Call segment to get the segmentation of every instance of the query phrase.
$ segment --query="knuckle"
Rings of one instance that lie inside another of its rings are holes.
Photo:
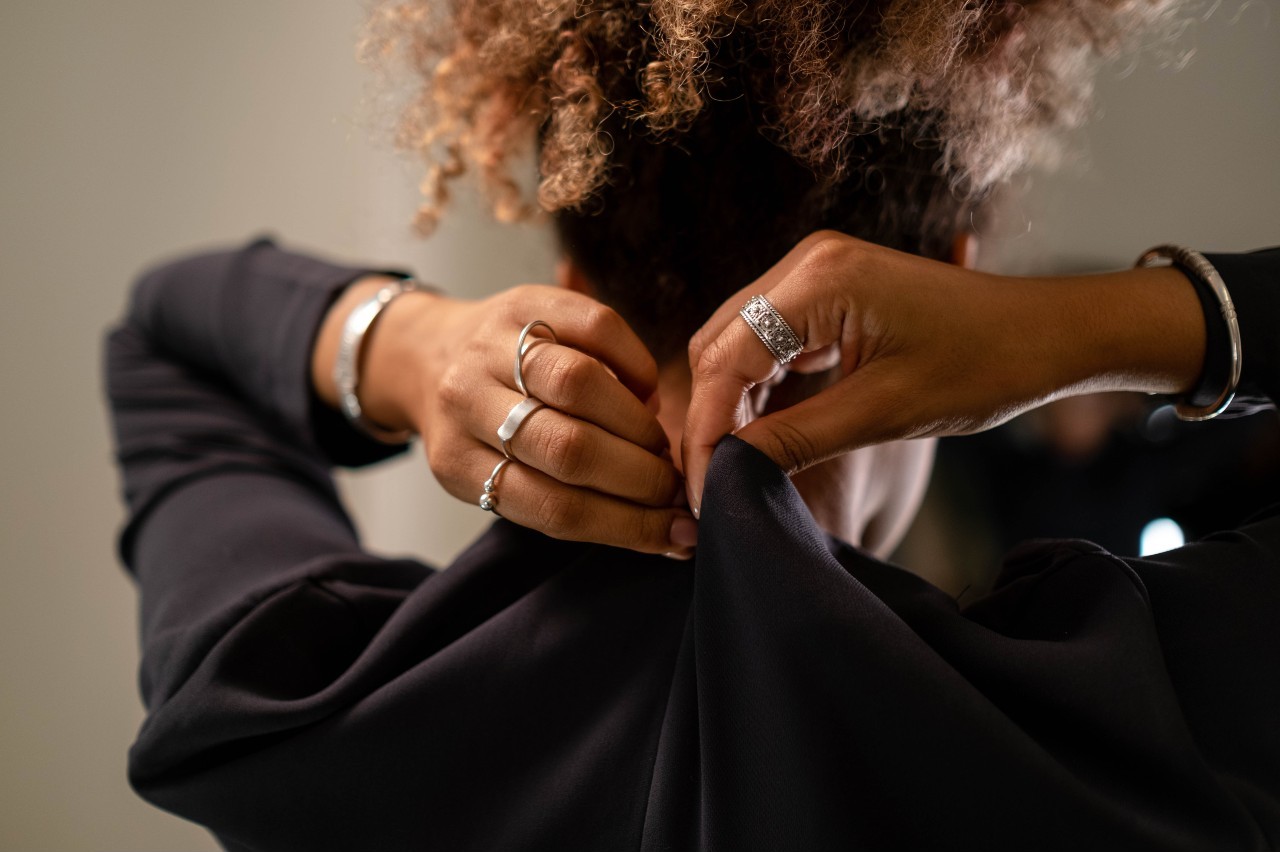
[[[433,444],[426,448],[426,456],[429,469],[438,482],[445,486],[452,478],[452,461],[449,454],[441,451],[439,447]]]
[[[633,548],[657,551],[670,550],[669,540],[670,535],[671,521],[667,513],[653,510],[642,511],[639,521],[634,528],[636,538],[630,544]]]
[[[847,236],[837,231],[830,229],[821,229],[811,234],[807,240],[811,240],[808,249],[822,255],[844,247],[849,241]]]
[[[819,231],[809,237],[812,241],[803,252],[802,263],[804,267],[816,269],[827,269],[839,266],[844,263],[850,243],[848,237],[833,231]]]
[[[816,447],[810,437],[790,423],[784,421],[774,424],[769,436],[770,449],[769,453],[788,475],[810,466],[816,459]]]
[[[435,478],[446,491],[460,499],[469,499],[471,495],[467,487],[475,484],[468,479],[470,471],[462,458],[463,454],[455,451],[446,442],[438,441],[431,444],[426,451],[428,466]]]
[[[456,366],[450,366],[441,378],[438,391],[440,403],[446,409],[456,408],[465,396],[464,392],[465,382],[462,377],[460,368]]]
[[[574,408],[584,400],[589,392],[592,382],[591,363],[584,358],[574,356],[567,353],[548,359],[545,382],[547,398],[558,407]]]
[[[621,318],[612,308],[596,302],[590,308],[586,318],[587,331],[591,336],[601,339],[607,338],[618,333],[619,327],[623,322]]]
[[[523,323],[528,312],[530,302],[536,301],[537,297],[536,288],[532,285],[522,284],[510,288],[497,295],[498,309],[490,313],[490,318],[506,327],[513,323]]]
[[[536,289],[533,285],[525,284],[521,284],[510,288],[500,295],[507,309],[512,311],[520,309],[524,304],[534,298]]]
[[[712,344],[715,338],[707,327],[703,326],[691,337],[687,348],[688,362],[691,369],[697,367],[705,350]]]
[[[638,474],[638,484],[642,502],[654,505],[663,505],[675,497],[676,476],[663,464],[646,465],[644,470]]]
[[[571,421],[559,428],[546,430],[545,444],[543,454],[551,474],[563,482],[580,483],[593,465],[594,457],[589,436],[586,429],[575,421]]]
[[[730,361],[728,347],[721,339],[717,339],[703,349],[700,354],[695,370],[695,375],[703,377],[712,377],[721,374]]]
[[[696,369],[700,361],[705,345],[702,339],[703,332],[699,331],[691,338],[687,348],[687,360],[691,369]]]
[[[541,495],[535,511],[535,518],[540,530],[555,537],[565,538],[581,528],[585,512],[585,501],[581,495],[573,491],[560,489],[550,489]]]

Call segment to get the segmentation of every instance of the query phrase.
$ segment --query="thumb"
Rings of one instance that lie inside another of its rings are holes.
[[[805,347],[800,362],[806,372],[841,361],[841,344],[846,338],[844,323],[852,306],[842,293],[852,263],[840,247],[851,238],[820,232],[801,242],[765,275],[722,305],[691,342],[692,389],[682,445],[683,465],[690,505],[696,516],[700,511],[704,477],[714,447],[725,434],[734,433],[749,421],[750,409],[744,397],[755,386],[772,378],[782,368],[757,332],[739,314],[748,296],[764,294],[776,314],[780,316]],[[786,444],[806,456],[803,441]]]
[[[749,390],[773,378],[781,368],[778,363],[744,322],[728,325],[701,353],[693,368],[690,402],[687,413],[681,448],[688,500],[695,517],[700,516],[703,483],[713,450],[724,435],[733,433],[750,420]]]
[[[736,433],[739,438],[751,444],[765,454],[787,474],[792,474],[818,463],[868,445],[910,436],[899,434],[905,408],[903,399],[896,394],[885,373],[874,363],[841,378],[838,382],[815,395],[752,422]]]

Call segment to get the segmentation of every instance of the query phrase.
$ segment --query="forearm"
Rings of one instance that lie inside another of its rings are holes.
[[[1205,357],[1205,318],[1192,285],[1182,273],[1172,268],[1128,270],[1091,276],[1062,276],[1017,281],[1015,301],[1023,320],[1011,328],[1011,343],[1024,356],[1022,364],[1043,366],[1041,377],[1045,398],[1097,391],[1123,390],[1170,394],[1185,394],[1200,377]]]
[[[312,340],[330,300],[362,273],[257,243],[237,250],[189,257],[151,270],[136,286],[128,315],[106,337],[105,380],[129,514],[119,548],[140,589],[142,660],[140,682],[149,712],[129,760],[135,789],[166,807],[217,826],[235,821],[225,802],[257,773],[243,768],[289,732],[348,709],[381,683],[376,675],[387,655],[367,652],[371,637],[431,572],[416,561],[381,559],[363,552],[329,475],[333,455],[370,460],[396,452],[347,429],[340,418],[313,417],[307,369]],[[357,657],[375,675],[340,680]]]
[[[1035,285],[1025,289],[1031,303],[1048,293],[1038,317],[1021,325],[1020,332],[1044,330],[1052,333],[1037,345],[1049,353],[1041,362],[1054,365],[1040,376],[1050,397],[1097,390],[1131,390],[1185,397],[1194,388],[1210,381],[1210,398],[1224,386],[1227,357],[1227,327],[1212,296],[1199,297],[1186,274],[1173,267],[1129,270],[1101,275],[1024,279]],[[1280,315],[1280,248],[1247,253],[1206,255],[1222,277],[1238,315],[1243,368],[1230,411],[1238,415],[1268,407],[1280,397],[1280,337],[1275,331]],[[1216,370],[1206,370],[1215,357],[1220,362]],[[1038,310],[1036,304],[1028,304],[1028,313]]]
[[[693,392],[682,443],[690,503],[697,506],[703,477],[713,449],[723,435],[733,431],[791,472],[860,447],[908,438],[976,433],[1059,397],[1104,390],[1184,394],[1196,387],[1205,366],[1208,319],[1194,285],[1176,269],[1135,269],[1101,275],[1018,278],[978,272],[880,247],[842,234],[819,232],[797,245],[787,257],[721,307],[692,341]],[[747,393],[776,374],[778,364],[738,314],[738,308],[752,295],[764,295],[805,343],[805,351],[790,369],[805,370],[829,365],[836,354],[844,376],[823,392],[742,426],[738,415]],[[1274,334],[1261,330],[1280,310],[1270,285],[1280,260],[1274,252],[1251,256],[1248,275],[1227,277],[1228,290],[1240,285],[1242,326],[1245,372],[1273,396],[1280,391],[1280,355]]]

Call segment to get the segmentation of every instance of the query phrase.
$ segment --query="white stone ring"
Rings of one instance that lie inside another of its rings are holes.
[[[780,366],[784,366],[796,358],[803,350],[803,343],[785,320],[764,296],[758,295],[748,300],[740,311],[740,315],[769,351]]]

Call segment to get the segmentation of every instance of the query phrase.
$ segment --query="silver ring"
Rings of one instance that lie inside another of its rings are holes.
[[[511,409],[504,421],[497,430],[497,434],[501,442],[503,452],[507,459],[511,460],[515,458],[511,453],[509,442],[514,436],[528,416],[545,404],[541,401],[531,396],[526,396]]]
[[[526,343],[526,339],[531,331],[537,327],[544,327],[550,333],[552,342],[558,343],[557,335],[547,322],[540,320],[534,320],[525,326],[521,331],[518,338],[514,366],[514,377],[518,390],[528,398],[530,395],[525,385],[522,370],[522,362],[524,357],[531,348],[539,342],[544,341],[546,338],[536,338]]]
[[[497,491],[497,480],[504,467],[513,460],[509,458],[503,458],[495,467],[490,476],[483,484],[483,491],[478,502],[480,509],[497,514],[496,507],[498,498]]]
[[[764,296],[758,295],[748,300],[739,313],[759,338],[780,366],[784,366],[796,358],[803,350],[803,343],[785,320]]]

